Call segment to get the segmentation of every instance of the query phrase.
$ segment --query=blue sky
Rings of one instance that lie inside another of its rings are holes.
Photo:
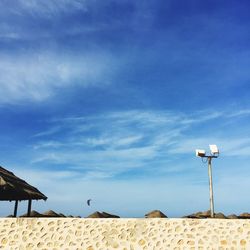
[[[208,148],[208,144],[217,144],[221,151],[220,157],[213,162],[215,210],[229,214],[250,211],[249,184],[250,141],[249,68],[250,62],[249,1],[186,1],[92,0],[52,0],[48,1],[28,0],[0,1],[0,118],[0,137],[1,141],[0,152],[1,165],[12,171],[48,196],[48,201],[33,201],[33,208],[41,212],[50,209],[63,213],[85,216],[97,210],[110,212],[126,217],[142,217],[151,210],[160,209],[170,217],[177,217],[209,208],[209,201],[207,167],[195,155],[195,148]],[[1,216],[9,214],[15,204],[1,201]],[[21,201],[19,213],[26,212],[27,203]],[[88,198],[93,200],[91,208],[85,205]]]

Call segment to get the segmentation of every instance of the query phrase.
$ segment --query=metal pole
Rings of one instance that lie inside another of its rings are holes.
[[[208,157],[208,167],[209,183],[210,199],[210,206],[211,218],[214,218],[214,205],[213,192],[212,177],[212,169],[211,165],[212,157]]]
[[[31,211],[31,206],[32,200],[30,199],[28,203],[28,207],[27,216],[30,217]]]
[[[18,200],[15,201],[14,213],[14,217],[17,217],[17,212],[18,204]]]

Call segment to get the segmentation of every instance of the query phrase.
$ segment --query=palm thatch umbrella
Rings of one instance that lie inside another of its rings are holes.
[[[43,194],[40,191],[23,180],[14,175],[13,173],[7,170],[0,166],[0,200],[5,201],[3,200],[8,200],[10,201],[15,200],[14,217],[16,217],[17,213],[18,201],[25,200],[29,200],[27,213],[29,217],[30,216],[31,208],[31,201],[34,200],[38,200],[40,199],[47,200],[47,197]]]
[[[87,216],[87,218],[120,218],[119,216],[107,213],[108,212],[101,212],[97,211]]]
[[[43,213],[44,218],[45,217],[62,217],[54,211],[53,210],[49,210]]]
[[[38,212],[34,210],[32,210],[29,216],[30,217],[44,217],[43,214],[41,214]],[[26,213],[20,216],[18,217],[26,217],[29,215]]]

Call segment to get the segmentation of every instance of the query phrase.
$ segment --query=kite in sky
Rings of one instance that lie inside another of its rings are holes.
[[[87,205],[90,206],[90,203],[91,199],[88,199],[87,201]]]

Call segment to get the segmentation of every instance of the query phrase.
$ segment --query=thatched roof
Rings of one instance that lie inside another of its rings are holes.
[[[119,216],[111,214],[105,212],[101,212],[97,211],[87,216],[87,218],[120,218]]]
[[[38,212],[34,210],[32,210],[29,217],[43,217],[43,215]],[[18,217],[28,217],[28,214],[26,213],[20,216]]]
[[[0,166],[0,200],[10,200],[8,201],[15,200],[36,200],[41,199],[45,200],[48,198],[44,195],[40,191],[23,180],[14,175],[13,173],[7,170]]]
[[[87,218],[105,218],[105,216],[100,212],[97,211],[87,216]]]
[[[45,212],[44,211],[43,216],[48,217],[62,217],[54,211],[53,210],[49,210]]]
[[[145,213],[145,218],[167,218],[167,216],[159,210],[154,210],[150,212],[146,214]]]

